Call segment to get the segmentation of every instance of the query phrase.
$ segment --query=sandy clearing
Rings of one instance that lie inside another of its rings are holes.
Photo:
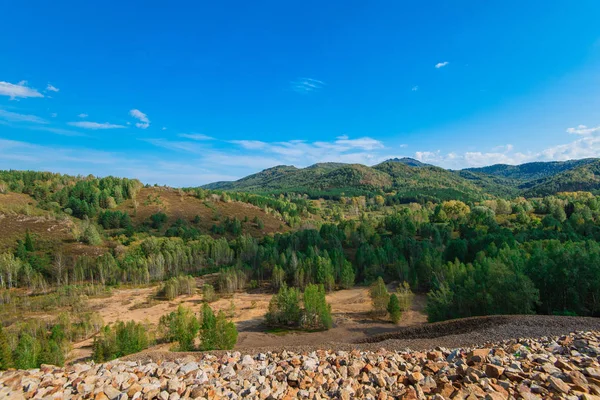
[[[239,330],[237,349],[271,346],[289,346],[315,345],[328,342],[342,342],[349,343],[375,335],[394,331],[398,327],[387,321],[372,319],[370,315],[371,305],[367,287],[356,287],[351,289],[333,292],[327,295],[327,301],[331,304],[334,322],[334,326],[331,330],[323,332],[310,332],[293,331],[282,333],[268,333],[268,328],[264,323],[264,319],[272,293],[236,293],[229,297],[224,297],[212,303],[211,307],[217,312],[221,309],[230,314],[234,304],[233,319]],[[143,288],[121,289],[114,290],[111,298],[89,299],[90,306],[101,315],[105,323],[109,324],[120,320],[142,322],[157,326],[161,316],[175,310],[180,304],[190,308],[197,314],[202,306],[202,295],[182,296],[172,301],[149,300],[156,292],[159,286]],[[426,317],[422,312],[425,302],[425,296],[416,295],[414,300],[412,309],[404,313],[399,326],[411,326],[426,323]],[[93,340],[89,339],[75,344],[69,358],[74,360],[90,357]],[[163,345],[152,350],[166,351],[170,347]]]

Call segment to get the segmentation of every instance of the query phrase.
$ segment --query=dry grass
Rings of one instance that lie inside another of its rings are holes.
[[[263,209],[246,203],[238,202],[233,202],[226,203],[221,201],[201,200],[178,190],[164,187],[150,187],[141,189],[137,197],[137,213],[135,209],[133,200],[128,200],[119,205],[117,209],[128,212],[136,225],[148,220],[151,215],[161,211],[170,218],[165,226],[168,226],[180,218],[191,222],[196,216],[200,217],[199,227],[203,233],[208,233],[213,224],[217,224],[227,217],[232,218],[237,217],[240,221],[247,217],[249,221],[244,224],[244,232],[256,237],[260,237],[277,232],[284,232],[290,229],[283,221],[270,214],[265,213]],[[264,222],[264,227],[261,231],[251,222],[256,216]]]

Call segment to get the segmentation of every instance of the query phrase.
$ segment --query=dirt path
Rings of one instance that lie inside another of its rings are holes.
[[[373,320],[369,314],[371,306],[367,288],[358,287],[334,292],[327,295],[327,301],[331,304],[334,323],[334,327],[328,331],[311,333],[303,332],[267,333],[269,329],[264,323],[264,319],[272,293],[237,293],[228,298],[222,298],[210,304],[215,311],[223,310],[233,315],[232,320],[236,323],[239,332],[237,349],[271,346],[310,346],[328,342],[343,342],[348,343],[367,338],[373,335],[393,332],[398,327],[385,320]],[[106,325],[120,320],[142,322],[156,326],[161,316],[175,310],[180,304],[190,308],[197,313],[200,309],[202,302],[202,295],[182,296],[172,301],[158,301],[152,299],[157,287],[115,290],[110,298],[90,299],[90,306],[101,315]],[[418,295],[414,299],[412,309],[404,313],[399,325],[405,327],[426,323],[426,317],[423,313],[426,297]],[[74,345],[69,359],[83,359],[91,355],[93,340],[89,339]],[[162,346],[157,350],[166,350],[169,346]]]

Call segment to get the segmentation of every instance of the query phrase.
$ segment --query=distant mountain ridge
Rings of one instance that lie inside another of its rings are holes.
[[[303,193],[312,196],[326,196],[353,195],[376,191],[392,193],[405,200],[434,198],[439,199],[457,198],[467,200],[477,200],[494,197],[537,196],[547,195],[565,191],[591,191],[600,190],[600,159],[592,158],[577,160],[527,163],[519,165],[498,164],[479,168],[468,168],[460,170],[449,170],[406,157],[391,159],[370,167],[361,164],[329,163],[318,163],[305,168],[283,165],[272,167],[233,182],[215,182],[202,187],[209,189],[272,193]]]

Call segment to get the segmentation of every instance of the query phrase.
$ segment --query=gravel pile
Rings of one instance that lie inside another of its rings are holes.
[[[322,350],[301,354],[288,351],[261,353],[252,356],[234,352],[220,355],[200,354],[171,361],[133,361],[117,360],[103,364],[78,364],[62,368],[49,366],[27,371],[7,371],[0,374],[0,398],[87,399],[105,400],[154,399],[168,400],[187,399],[289,399],[298,398],[319,399],[332,398],[351,399],[355,398],[378,399],[402,398],[407,399],[503,399],[512,398],[535,399],[557,398],[576,399],[600,399],[600,331],[589,331],[554,337],[503,341],[488,347],[447,349],[439,348],[428,351],[328,351]]]

